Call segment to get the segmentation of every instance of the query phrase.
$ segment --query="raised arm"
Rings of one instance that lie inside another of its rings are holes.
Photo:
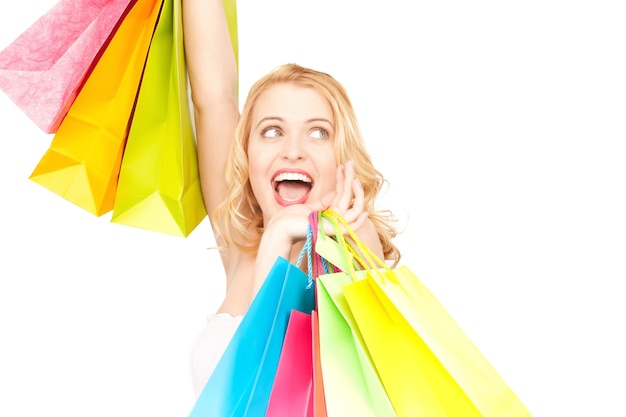
[[[216,206],[226,197],[226,185],[224,181],[224,168],[233,137],[239,114],[237,91],[237,66],[222,0],[183,0],[183,21],[185,52],[194,109],[201,186],[207,213],[212,214]]]

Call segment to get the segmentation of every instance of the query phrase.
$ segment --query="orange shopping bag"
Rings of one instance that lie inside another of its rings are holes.
[[[138,0],[124,20],[74,102],[54,137],[50,146],[29,178],[88,211],[99,216],[113,209],[122,157],[132,114],[146,59],[162,0]]]
[[[327,417],[327,412],[324,393],[322,369],[321,366],[319,333],[319,320],[317,311],[315,310],[311,312],[312,328],[313,358],[313,385],[314,417]]]

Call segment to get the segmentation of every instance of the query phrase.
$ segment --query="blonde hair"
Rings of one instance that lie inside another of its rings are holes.
[[[392,241],[397,233],[394,225],[395,219],[390,211],[376,211],[375,206],[376,197],[386,182],[381,173],[375,168],[367,150],[359,128],[354,110],[344,87],[330,75],[294,64],[285,64],[272,71],[257,81],[251,88],[236,128],[235,135],[225,169],[225,179],[227,183],[228,194],[225,199],[217,208],[211,219],[219,234],[227,245],[231,244],[244,253],[254,253],[258,248],[263,230],[262,212],[252,190],[249,177],[247,148],[251,132],[252,112],[260,96],[271,86],[281,83],[292,83],[300,86],[313,88],[322,94],[331,105],[335,123],[335,151],[338,165],[353,159],[355,170],[355,177],[359,179],[364,191],[365,208],[378,233],[386,260],[393,260],[396,265],[400,258],[400,253]]]

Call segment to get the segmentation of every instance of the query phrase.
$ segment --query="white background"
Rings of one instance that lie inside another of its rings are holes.
[[[535,416],[626,416],[625,304],[626,254],[626,104],[625,13],[618,8],[619,1],[441,1],[437,2],[329,0],[312,1],[238,1],[242,102],[251,82],[281,63],[295,62],[334,74],[349,90],[372,154],[391,185],[381,200],[381,207],[394,209],[407,228],[398,239],[406,263],[438,297]],[[4,94],[0,94],[0,201],[0,415],[10,417],[42,415],[85,416],[187,416],[195,402],[189,375],[189,350],[207,315],[217,307],[223,291],[223,278],[216,254],[206,248],[213,244],[207,220],[185,239],[110,223],[110,214],[98,218],[27,179],[51,141]],[[5,47],[53,4],[53,0],[7,2],[0,17],[0,49]]]

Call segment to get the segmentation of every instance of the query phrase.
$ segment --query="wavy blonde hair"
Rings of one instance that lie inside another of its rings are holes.
[[[285,64],[272,71],[257,81],[251,88],[236,128],[235,135],[225,169],[225,176],[228,192],[226,198],[217,208],[212,217],[212,221],[219,235],[227,245],[233,245],[242,252],[253,253],[257,251],[263,230],[262,212],[252,190],[250,182],[247,150],[252,126],[252,112],[259,98],[268,88],[280,83],[292,83],[299,86],[313,88],[324,96],[331,106],[335,123],[335,151],[338,165],[353,159],[355,170],[355,177],[359,179],[364,191],[365,208],[378,233],[382,246],[385,259],[393,261],[394,265],[399,262],[400,252],[391,240],[398,234],[394,226],[396,219],[389,210],[375,210],[375,200],[386,181],[380,172],[375,168],[364,143],[351,102],[344,87],[330,75],[294,64]]]

